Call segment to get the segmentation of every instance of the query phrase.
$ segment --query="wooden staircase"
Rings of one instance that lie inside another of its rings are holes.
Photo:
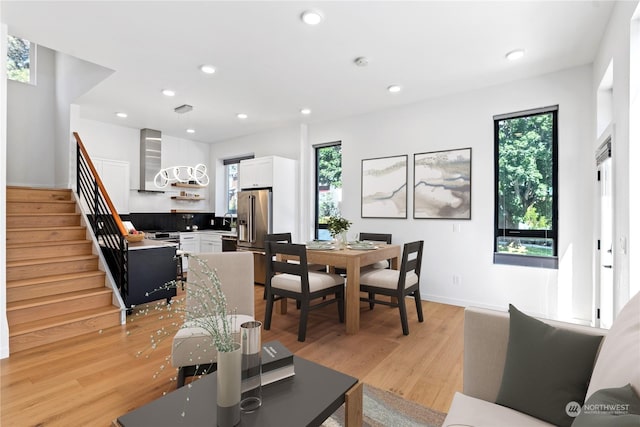
[[[92,253],[92,242],[86,239],[86,231],[76,210],[76,204],[69,189],[41,189],[17,187],[7,187],[7,205],[6,214],[7,232],[6,251],[7,257],[6,274],[7,318],[9,326],[10,349],[12,353],[63,339],[97,331],[120,324],[120,309],[112,304],[112,290],[105,286],[105,273],[98,268],[98,256]]]

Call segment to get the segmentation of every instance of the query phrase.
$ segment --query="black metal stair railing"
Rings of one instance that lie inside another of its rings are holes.
[[[127,258],[128,250],[128,242],[125,237],[127,232],[106,191],[99,176],[86,151],[78,134],[73,133],[77,143],[76,182],[77,194],[89,221],[94,234],[97,239],[112,275],[122,296],[128,295],[128,262]]]

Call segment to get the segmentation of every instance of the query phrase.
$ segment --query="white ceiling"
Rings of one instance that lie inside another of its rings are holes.
[[[0,19],[8,25],[9,33],[115,71],[107,79],[76,100],[84,117],[131,127],[157,129],[169,135],[205,142],[214,142],[293,123],[318,122],[385,109],[430,98],[511,81],[592,62],[614,4],[607,1],[331,1],[257,1],[143,1],[139,2],[49,1],[1,1]],[[304,25],[299,18],[302,11],[311,8],[321,10],[326,19],[315,27]],[[506,62],[504,55],[515,48],[525,48],[526,56],[518,62]],[[205,75],[197,68],[204,63],[217,66],[215,75]],[[173,108],[186,103],[195,107],[193,111],[179,116]],[[364,55],[371,61],[367,67],[355,67],[353,59]],[[401,93],[389,94],[385,88],[393,83],[403,86]],[[165,88],[176,90],[176,96],[169,99],[160,93]],[[115,111],[126,111],[128,119],[115,118]],[[310,117],[299,114],[303,106],[312,109]],[[249,115],[245,121],[235,118],[240,111]],[[196,135],[185,134],[186,127],[196,128]]]

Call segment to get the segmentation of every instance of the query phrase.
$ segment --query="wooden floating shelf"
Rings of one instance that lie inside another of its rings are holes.
[[[197,197],[177,196],[172,196],[171,199],[177,200],[190,201],[194,201],[207,200],[203,197]]]
[[[196,184],[180,183],[172,183],[171,185],[175,187],[192,188],[204,188],[207,186],[203,185]]]

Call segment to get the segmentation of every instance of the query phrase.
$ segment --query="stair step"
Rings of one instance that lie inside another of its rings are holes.
[[[72,226],[80,226],[80,213],[39,213],[29,214],[25,213],[23,214],[8,214],[6,217],[6,225],[7,229],[20,228],[47,227]]]
[[[89,333],[97,333],[100,329],[121,325],[121,310],[112,304],[114,292],[106,286],[106,273],[100,270],[92,241],[87,239],[86,227],[81,226],[81,214],[72,191],[67,189],[55,189],[7,187],[6,220],[6,314],[9,330],[10,348],[12,353]]]
[[[19,187],[9,186],[7,188],[6,195],[7,201],[41,201],[72,200],[71,194],[71,190],[67,189],[47,188]]]
[[[76,202],[71,200],[69,201],[7,201],[6,206],[8,214],[13,214],[36,213],[40,212],[47,213],[76,213]]]
[[[120,325],[120,309],[114,306],[110,306],[94,310],[87,310],[20,324],[10,327],[10,348],[11,354],[31,348],[68,338],[83,335],[89,333],[97,333],[102,329]]]
[[[7,319],[10,324],[15,326],[22,323],[38,320],[83,310],[94,309],[101,307],[110,306],[112,302],[112,291],[105,287],[104,288],[70,292],[51,296],[47,296],[8,303],[6,309]]]
[[[72,292],[105,287],[105,273],[98,270],[85,272],[43,277],[12,281],[8,281],[6,289],[7,293],[7,303],[12,302],[60,294],[67,292]]]
[[[74,240],[72,241],[50,242],[43,242],[36,245],[32,243],[17,243],[8,244],[6,248],[7,257],[7,261],[11,261],[57,257],[63,256],[86,255],[92,254],[92,243],[88,240]]]
[[[7,244],[19,243],[38,242],[64,241],[77,240],[81,240],[86,238],[86,228],[82,226],[69,226],[67,227],[49,227],[27,228],[21,228],[7,229],[6,236]]]
[[[7,262],[6,275],[6,280],[11,281],[69,273],[84,272],[98,269],[98,257],[95,255],[83,255],[79,256],[59,257],[40,259],[34,259],[14,261]]]

